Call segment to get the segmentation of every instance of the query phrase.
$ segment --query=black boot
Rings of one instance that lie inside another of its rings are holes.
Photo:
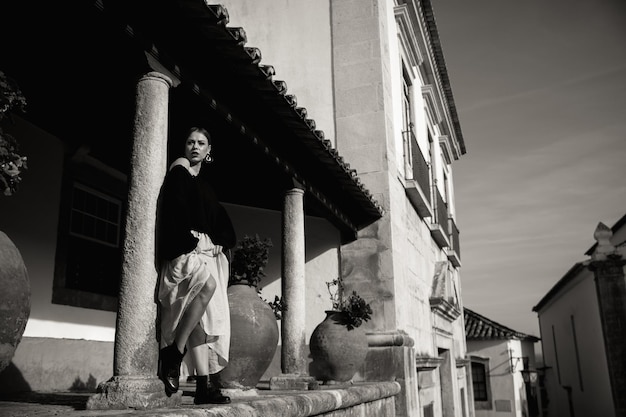
[[[182,354],[178,349],[175,343],[160,350],[160,360],[159,373],[160,379],[164,382],[166,394],[169,396],[172,394],[177,392],[179,388],[180,369],[183,358],[187,351],[186,347]]]
[[[229,404],[231,401],[230,397],[222,395],[221,390],[208,381],[208,376],[196,376],[196,391],[194,400],[194,404],[198,405],[201,404]]]

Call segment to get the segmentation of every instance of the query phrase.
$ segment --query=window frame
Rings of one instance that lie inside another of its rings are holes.
[[[492,397],[490,379],[490,362],[489,358],[471,357],[470,363],[472,379],[472,390],[475,408],[476,409],[492,409]],[[482,367],[482,374],[484,377],[484,381],[476,381],[475,376],[475,367],[478,366]],[[484,395],[477,399],[477,391],[476,387],[478,383],[484,385]]]
[[[90,290],[74,288],[67,276],[70,270],[72,239],[84,239],[87,244],[105,247],[110,255],[112,249],[116,251],[113,261],[118,263],[120,273],[108,274],[105,279],[117,280],[117,286],[121,277],[121,255],[123,250],[124,232],[124,224],[126,213],[128,184],[126,175],[106,165],[94,158],[77,151],[73,157],[66,158],[64,165],[57,233],[57,242],[51,303],[106,311],[117,312],[118,306],[118,296]],[[92,238],[81,236],[77,237],[72,231],[73,194],[76,187],[100,198],[119,203],[117,245],[112,245]]]
[[[91,241],[95,243],[116,248],[119,248],[121,244],[122,220],[122,201],[109,194],[102,193],[95,189],[78,181],[74,181],[72,188],[72,200],[70,206],[70,217],[69,234],[75,237]],[[116,205],[116,212],[117,222],[114,222],[109,219],[104,218],[98,213],[91,212],[86,209],[81,209],[74,204],[76,200],[75,196],[77,190],[94,197],[112,204]],[[96,223],[104,223],[115,227],[115,237],[114,242],[99,238],[98,236],[84,233],[75,229],[75,216],[79,214],[92,220]]]

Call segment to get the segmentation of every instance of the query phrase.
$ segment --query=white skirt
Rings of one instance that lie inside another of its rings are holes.
[[[212,251],[215,246],[208,235],[192,230],[192,234],[200,240],[194,251],[180,256],[171,261],[164,261],[160,275],[158,298],[161,305],[161,337],[160,344],[162,348],[171,345],[174,341],[176,329],[186,309],[211,276],[215,279],[216,289],[201,319],[200,324],[205,333],[206,343],[209,347],[209,368],[212,373],[219,372],[227,365],[229,358],[230,336],[230,313],[227,295],[229,265],[226,256],[221,252],[213,257]]]

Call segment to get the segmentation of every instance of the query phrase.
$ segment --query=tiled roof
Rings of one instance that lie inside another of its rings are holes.
[[[143,13],[137,13],[134,23],[148,33],[160,35],[165,32],[168,40],[160,42],[158,53],[168,60],[167,53],[181,64],[180,73],[189,78],[195,78],[200,91],[203,84],[210,84],[215,96],[209,98],[213,106],[222,104],[238,113],[248,115],[253,127],[274,125],[282,134],[267,134],[253,140],[264,140],[266,145],[282,154],[281,162],[286,170],[293,169],[295,179],[299,181],[324,204],[345,202],[343,207],[339,207],[339,212],[353,212],[352,221],[356,227],[360,228],[380,218],[385,211],[361,181],[356,171],[339,154],[322,130],[316,129],[316,122],[309,116],[306,108],[298,106],[296,96],[287,93],[287,85],[285,81],[275,79],[274,66],[261,63],[261,50],[246,45],[248,40],[244,28],[230,27],[228,11],[224,6],[201,0],[166,0],[158,3],[166,6],[157,19],[149,23]],[[240,100],[235,92],[244,92],[255,96],[248,100]],[[160,23],[163,18],[174,30]],[[178,67],[169,69],[177,72]]]
[[[541,339],[531,335],[516,331],[489,319],[467,308],[464,308],[465,330],[466,340],[505,340],[507,339],[524,340],[536,342]]]

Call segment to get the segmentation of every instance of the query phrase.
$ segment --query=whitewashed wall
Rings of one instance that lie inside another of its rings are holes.
[[[335,134],[332,80],[330,17],[328,0],[225,0],[220,3],[227,8],[230,18],[229,26],[244,28],[248,41],[246,46],[260,48],[262,55],[261,65],[273,65],[276,71],[275,79],[287,82],[287,93],[296,95],[298,106],[307,108],[309,118],[315,120],[317,129],[324,131],[326,138],[334,142]]]
[[[114,341],[115,314],[110,312],[51,304],[54,271],[63,157],[63,147],[58,139],[24,121],[20,117],[15,117],[15,125],[6,125],[6,131],[18,138],[21,152],[28,157],[28,170],[24,172],[20,190],[11,197],[2,196],[0,202],[0,229],[10,237],[19,249],[26,265],[31,285],[31,313],[23,337],[71,338],[104,341]]]
[[[549,415],[568,415],[569,410],[568,400],[564,386],[572,387],[573,404],[576,415],[595,415],[609,417],[615,416],[614,410],[603,338],[593,273],[585,270],[567,284],[539,313],[539,322],[543,344],[544,363],[546,367],[546,384],[549,396]],[[577,362],[572,320],[575,324],[576,340],[580,362],[580,373]]]

